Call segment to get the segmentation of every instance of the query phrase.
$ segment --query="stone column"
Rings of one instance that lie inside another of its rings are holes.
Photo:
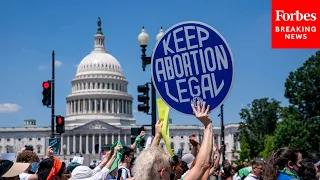
[[[93,133],[92,140],[92,154],[95,154],[95,135]]]
[[[79,152],[82,154],[83,153],[82,148],[82,134],[80,134],[79,139]]]
[[[218,135],[218,144],[217,142],[219,148],[220,146],[221,148],[221,142],[220,135]]]
[[[124,134],[124,144],[127,145],[127,134]]]
[[[101,134],[99,134],[99,151],[98,151],[100,155],[101,151],[101,142],[102,144],[101,139]]]
[[[60,150],[60,155],[63,155],[64,151],[63,153],[63,142],[64,144],[63,139],[63,135],[61,135],[61,139],[60,143],[61,141],[60,147],[61,145]]]
[[[118,137],[118,141],[121,141],[121,137],[119,132]]]
[[[74,133],[73,138],[73,153],[76,153],[76,135]]]
[[[91,105],[92,107],[91,100],[91,99],[88,100],[89,102],[88,112],[91,113],[92,108]]]
[[[70,112],[72,115],[74,111],[73,110],[73,101],[71,99],[70,104]]]
[[[120,112],[120,108],[119,103],[120,105],[120,100],[118,98],[117,103],[117,111],[118,115]]]
[[[70,155],[70,138],[68,134],[67,137],[67,154]]]
[[[90,135],[86,134],[86,154],[89,154],[89,136]]]
[[[111,101],[111,113],[115,113],[114,111],[114,107],[115,105],[114,104],[115,102],[113,98]]]
[[[86,101],[88,100],[84,99],[83,102],[83,113],[87,113]]]
[[[114,134],[112,134],[112,144],[114,144]]]
[[[94,109],[94,113],[97,113],[97,99],[94,99],[94,104],[95,108]]]
[[[78,109],[77,113],[80,114],[81,113],[80,108],[80,100],[77,100]]]
[[[66,115],[69,115],[69,102],[67,100],[66,107]]]

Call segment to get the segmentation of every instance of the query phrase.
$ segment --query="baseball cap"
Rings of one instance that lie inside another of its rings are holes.
[[[192,154],[185,154],[182,158],[181,160],[185,162],[185,164],[186,162],[189,169],[190,169],[191,166],[193,161],[195,158]]]
[[[15,163],[11,161],[7,160],[0,160],[0,177],[13,177],[17,176],[23,172],[28,168],[29,168],[30,164],[28,163]]]

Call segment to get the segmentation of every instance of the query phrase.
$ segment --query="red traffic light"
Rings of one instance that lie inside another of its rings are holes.
[[[49,89],[50,88],[50,84],[47,80],[45,83],[44,81],[42,85],[44,89]]]
[[[59,124],[62,124],[63,122],[63,120],[60,116],[57,120],[58,125]]]

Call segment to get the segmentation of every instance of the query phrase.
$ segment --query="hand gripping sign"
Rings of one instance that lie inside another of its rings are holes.
[[[153,51],[152,58],[151,71],[154,85],[157,90],[166,104],[179,112],[191,115],[193,114],[190,104],[199,101],[201,102],[205,101],[210,107],[210,111],[220,106],[227,97],[232,87],[234,75],[234,62],[231,50],[224,38],[219,32],[212,27],[204,23],[200,22],[189,21],[176,24],[168,29],[162,37],[157,43]]]

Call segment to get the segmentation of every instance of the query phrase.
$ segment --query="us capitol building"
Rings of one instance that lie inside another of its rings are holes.
[[[123,75],[121,66],[118,60],[105,49],[105,37],[102,32],[101,21],[98,22],[98,30],[94,37],[94,47],[90,54],[83,58],[72,81],[71,93],[66,98],[66,120],[65,132],[61,140],[61,156],[68,158],[81,154],[84,158],[95,159],[100,159],[100,154],[102,145],[111,144],[119,140],[125,145],[131,145],[131,128],[140,126],[136,125],[136,121],[133,116],[132,107],[133,97],[127,92],[128,81]],[[41,156],[45,154],[48,143],[48,138],[51,134],[50,127],[41,127],[36,125],[36,120],[24,120],[24,125],[20,127],[0,127],[0,153],[17,153],[24,145],[29,145],[33,146],[35,151]],[[190,134],[196,134],[200,142],[203,135],[203,127],[195,125],[178,125],[170,124],[171,147],[176,154],[181,147],[183,150],[183,154],[190,153],[191,147],[189,141]],[[239,154],[233,151],[240,150],[240,146],[239,142],[235,140],[234,136],[238,129],[239,124],[227,124],[225,129],[226,159],[234,160],[239,158]],[[214,127],[214,141],[220,148],[220,126]],[[147,125],[146,130],[147,135],[151,135],[151,127]],[[160,142],[160,146],[165,148],[164,142]],[[163,35],[161,30],[158,36]]]

